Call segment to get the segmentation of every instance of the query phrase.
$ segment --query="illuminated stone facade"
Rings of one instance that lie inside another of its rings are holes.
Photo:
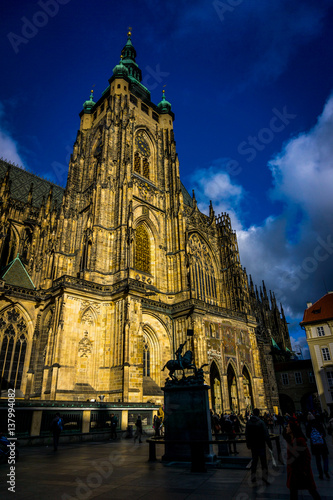
[[[199,211],[194,195],[190,196],[180,181],[179,166],[173,129],[173,113],[165,95],[157,106],[151,102],[149,91],[140,83],[141,73],[135,61],[136,54],[129,34],[121,63],[114,68],[109,86],[95,104],[92,96],[84,104],[80,126],[69,165],[67,187],[63,189],[5,162],[0,162],[1,186],[1,277],[0,328],[2,346],[11,343],[9,350],[1,350],[3,388],[7,381],[15,385],[27,399],[84,400],[104,395],[106,401],[163,402],[162,390],[167,373],[161,371],[180,343],[188,339],[185,349],[192,349],[197,367],[206,364],[206,382],[211,385],[210,402],[217,412],[244,411],[252,406],[273,409],[264,384],[257,337],[258,319],[245,270],[241,266],[236,237],[227,214],[216,216],[211,205],[208,216]],[[272,367],[269,351],[264,362]]]

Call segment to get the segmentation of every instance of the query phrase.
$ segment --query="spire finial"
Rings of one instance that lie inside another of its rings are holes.
[[[130,38],[132,33],[131,34],[132,30],[132,27],[128,27],[128,34],[127,32],[128,38]]]

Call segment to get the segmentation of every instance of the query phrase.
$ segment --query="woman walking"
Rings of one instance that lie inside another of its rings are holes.
[[[311,496],[316,500],[320,500],[321,498],[317,490],[311,467],[311,456],[306,443],[306,439],[298,423],[292,419],[290,419],[283,433],[283,437],[287,440],[287,486],[290,490],[290,500],[298,500],[298,490],[308,490]]]
[[[136,429],[134,440],[135,443],[136,441],[136,439],[139,438],[139,443],[142,443],[142,441],[141,439],[143,430],[142,429],[142,422],[141,417],[139,414],[135,423]]]

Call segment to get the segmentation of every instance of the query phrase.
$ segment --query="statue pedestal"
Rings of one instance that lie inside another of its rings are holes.
[[[178,385],[167,386],[163,388],[164,394],[165,412],[164,417],[165,437],[166,441],[170,440],[191,441],[207,441],[212,440],[208,396],[209,386],[201,384],[184,386],[177,384]],[[196,445],[169,443],[165,442],[165,454],[162,460],[169,461],[191,461],[195,449],[200,449],[200,444]],[[212,460],[211,446],[207,444],[204,448],[205,455],[208,459]]]

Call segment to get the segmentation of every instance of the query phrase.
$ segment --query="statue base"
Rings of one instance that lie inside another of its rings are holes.
[[[172,386],[170,384],[163,388],[165,409],[164,417],[165,437],[165,453],[161,460],[166,461],[193,461],[193,455],[200,451],[200,443],[196,444],[195,441],[208,441],[212,440],[210,415],[209,411],[208,394],[209,386],[201,384],[195,385],[178,385]],[[204,445],[204,452],[206,460],[212,461],[211,445]],[[188,441],[193,444],[177,443],[168,443],[167,440],[174,441]]]

